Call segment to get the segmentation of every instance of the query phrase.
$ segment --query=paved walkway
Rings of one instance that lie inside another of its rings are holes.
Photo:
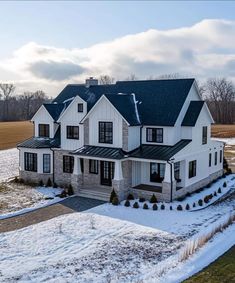
[[[75,197],[68,198],[58,203],[45,207],[23,214],[6,219],[0,220],[0,232],[6,232],[15,230],[20,229],[27,226],[45,221],[61,215],[75,212],[79,212],[87,210],[91,208],[105,203],[104,201],[75,196]]]

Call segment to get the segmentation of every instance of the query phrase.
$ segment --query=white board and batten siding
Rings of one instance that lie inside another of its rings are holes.
[[[78,96],[75,97],[75,98],[68,107],[66,111],[61,116],[58,121],[61,123],[61,148],[65,150],[74,150],[79,148],[83,146],[84,144],[84,126],[80,123],[84,116],[86,115],[87,111],[87,103]],[[79,139],[67,139],[67,126],[79,126]],[[78,106],[79,102],[83,104],[83,112],[78,112]]]
[[[140,145],[140,135],[141,127],[139,126],[131,126],[129,127],[128,128],[128,151],[131,151],[139,147]]]
[[[37,112],[33,117],[31,121],[35,122],[34,123],[35,137],[38,137],[39,135],[39,124],[49,124],[49,137],[52,138],[53,138],[56,130],[58,126],[56,124],[56,127],[53,119],[45,108],[44,106],[41,106],[39,110]]]

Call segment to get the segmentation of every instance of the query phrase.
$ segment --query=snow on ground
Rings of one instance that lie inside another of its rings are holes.
[[[226,145],[235,145],[235,138],[212,138],[212,140],[220,141],[226,143]]]
[[[2,181],[6,181],[6,180],[15,176],[19,175],[19,151],[15,148],[7,150],[0,150],[0,182]]]
[[[0,186],[0,219],[6,218],[10,216],[21,214],[34,209],[51,204],[56,202],[61,201],[61,198],[55,196],[61,193],[62,189],[58,188],[35,187],[35,188],[27,185],[12,183],[2,183]]]

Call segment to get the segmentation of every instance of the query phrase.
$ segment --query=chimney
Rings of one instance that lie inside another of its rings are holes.
[[[85,86],[86,84],[86,88],[87,87],[94,85],[98,85],[98,79],[92,78],[94,77],[88,77],[90,78],[86,79]]]

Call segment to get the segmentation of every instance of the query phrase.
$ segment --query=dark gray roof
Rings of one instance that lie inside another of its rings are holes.
[[[171,79],[169,80],[156,80],[134,81],[119,81],[115,84],[107,85],[96,85],[88,87],[84,85],[67,85],[62,91],[54,100],[53,102],[62,103],[66,100],[77,95],[79,95],[83,100],[87,101],[89,111],[103,94],[117,96],[119,93],[130,94],[134,93],[137,101],[137,107],[141,124],[146,125],[174,126],[183,105],[191,87],[195,79]],[[114,97],[117,109],[121,114],[126,105],[124,99],[118,103]],[[132,113],[134,110],[132,107]]]
[[[73,154],[83,156],[97,157],[101,158],[114,159],[123,159],[125,156],[125,152],[120,148],[114,148],[95,146],[90,146],[86,145],[70,153]]]
[[[181,126],[195,126],[196,123],[202,108],[204,104],[204,101],[191,101],[185,115],[183,120]]]
[[[56,148],[60,147],[60,126],[57,130],[57,131],[54,138],[45,138],[33,137],[22,142],[17,145],[17,147],[35,148]]]
[[[129,157],[139,158],[157,160],[162,160],[166,161],[168,160],[178,152],[181,150],[191,142],[191,140],[181,140],[173,146],[159,145],[142,145],[137,149],[130,154]]]
[[[119,94],[117,95],[105,95],[108,99],[113,105],[120,113],[127,122],[132,126],[140,125],[140,121],[139,119],[138,112],[136,104],[134,95]]]
[[[45,103],[43,104],[46,109],[53,119],[54,121],[58,121],[57,120],[59,117],[64,108],[66,107],[64,103],[54,104],[52,103],[48,104],[50,103]]]

